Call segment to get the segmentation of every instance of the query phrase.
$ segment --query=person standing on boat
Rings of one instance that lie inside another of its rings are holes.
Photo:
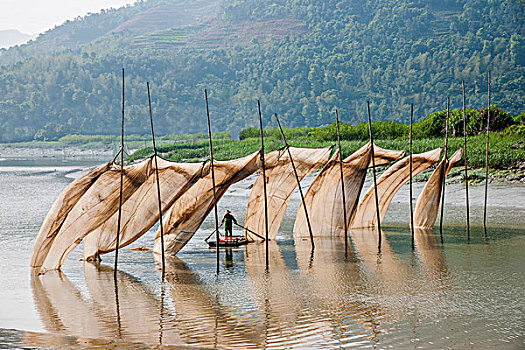
[[[223,218],[222,223],[224,223],[225,227],[225,236],[226,240],[231,240],[232,234],[233,222],[237,225],[237,221],[236,220],[229,210],[226,210],[225,214]]]

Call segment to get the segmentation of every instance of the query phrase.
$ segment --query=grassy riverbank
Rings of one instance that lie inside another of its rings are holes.
[[[492,131],[489,140],[490,153],[489,166],[492,170],[492,176],[499,179],[525,180],[523,168],[525,164],[525,114],[512,116],[493,105],[491,109],[490,127]],[[466,110],[467,149],[468,164],[472,168],[481,168],[485,166],[485,153],[487,108]],[[446,111],[439,111],[429,115],[423,120],[414,124],[414,132],[413,153],[420,153],[444,146],[444,138],[446,118]],[[240,141],[224,137],[214,141],[214,155],[217,160],[228,160],[238,158],[260,150],[259,130],[252,128],[239,132]],[[324,127],[310,128],[303,127],[283,129],[291,146],[299,147],[323,147],[335,145],[337,138],[336,127],[334,123]],[[409,145],[408,137],[409,126],[402,123],[380,121],[371,124],[377,145],[383,148],[408,151]],[[209,153],[208,139],[203,138],[175,144],[166,144],[158,147],[158,151],[164,158],[175,161],[202,161],[208,159]],[[341,144],[343,157],[349,156],[368,141],[368,124],[362,123],[357,125],[341,124]],[[449,138],[449,148],[450,154],[463,146],[463,110],[452,110],[450,114],[449,133],[454,136]],[[264,129],[266,152],[275,150],[284,146],[279,129]],[[127,159],[131,161],[142,159],[152,155],[153,151],[152,147],[147,147],[137,151]],[[485,176],[475,170],[469,180],[478,181]],[[461,161],[458,166],[464,165]]]
[[[489,167],[496,169],[507,169],[525,161],[525,139],[519,137],[507,136],[499,134],[491,134],[489,141],[490,151]],[[175,161],[187,161],[192,162],[206,160],[209,155],[209,145],[207,140],[200,140],[191,142],[158,146],[158,152],[167,159]],[[248,138],[236,141],[230,139],[214,140],[214,155],[217,160],[228,160],[241,157],[260,150],[260,140],[256,138]],[[467,143],[469,165],[476,168],[485,166],[485,135],[467,137]],[[421,153],[435,148],[444,146],[444,140],[440,138],[430,138],[413,141],[413,153]],[[289,140],[290,145],[298,147],[323,147],[335,145],[335,141],[325,141],[313,140],[306,137],[296,137]],[[408,151],[409,143],[407,139],[397,139],[395,140],[376,140],[375,143],[382,148]],[[352,140],[342,140],[341,145],[344,158],[366,144],[366,141]],[[284,146],[282,141],[273,137],[266,137],[265,142],[265,148],[267,152],[277,149]],[[138,150],[127,159],[131,161],[145,158],[153,154],[152,146]],[[463,146],[463,137],[449,138],[449,152],[453,152]]]
[[[491,177],[498,180],[517,181],[525,181],[525,115],[511,116],[495,107],[491,107],[491,132],[489,142],[490,152],[489,163]],[[209,142],[206,133],[169,135],[157,137],[157,150],[163,158],[179,162],[200,162],[209,159]],[[120,137],[116,135],[70,135],[61,138],[57,141],[44,142],[40,141],[0,145],[4,147],[75,149],[80,151],[89,150],[101,150],[114,155],[120,147]],[[259,151],[260,147],[259,130],[251,128],[241,131],[238,140],[233,140],[228,132],[213,133],[214,156],[218,160],[231,160]],[[485,167],[485,130],[486,109],[479,110],[467,110],[467,153],[469,168],[478,169]],[[444,146],[445,112],[441,111],[429,115],[426,119],[414,124],[413,153],[421,153]],[[283,129],[291,146],[310,148],[335,146],[337,137],[335,123],[324,127],[310,128],[301,127]],[[385,149],[402,150],[408,151],[409,145],[408,136],[409,128],[406,124],[391,122],[374,122],[372,126],[377,145]],[[368,142],[368,125],[362,123],[358,125],[341,124],[342,147],[343,157],[347,157]],[[150,135],[126,135],[125,142],[127,161],[132,162],[147,158],[153,154]],[[278,129],[264,129],[266,153],[284,146]],[[453,135],[462,135],[462,111],[455,110],[451,112],[449,133]],[[449,137],[449,155],[463,146],[463,136]],[[469,176],[469,181],[483,181],[484,171],[472,170]],[[460,182],[462,176],[459,170],[453,170],[449,176]],[[428,177],[427,171],[418,178]],[[462,160],[457,166],[463,166]]]
[[[489,165],[491,169],[491,177],[500,180],[507,178],[514,180],[520,180],[519,172],[525,176],[520,168],[525,162],[525,138],[493,133],[490,137],[489,142],[490,150]],[[209,145],[207,140],[198,140],[198,141],[160,146],[158,150],[161,156],[172,161],[196,162],[205,160],[209,158]],[[260,150],[260,140],[256,138],[248,138],[236,141],[230,139],[214,140],[214,155],[217,160],[228,160],[238,158]],[[485,166],[485,135],[467,137],[467,154],[469,166],[473,168],[481,168]],[[444,140],[441,138],[415,139],[413,145],[413,153],[420,153],[444,146]],[[294,137],[289,140],[290,145],[298,147],[323,147],[335,145],[334,141],[325,141],[313,140],[306,137]],[[409,143],[407,139],[397,139],[395,140],[375,140],[376,144],[382,148],[408,151]],[[344,158],[351,154],[366,143],[366,141],[352,140],[342,140],[341,145]],[[265,139],[265,151],[269,152],[285,146],[281,140],[268,135]],[[128,161],[140,160],[152,155],[154,150],[150,147],[139,150],[129,157]],[[463,138],[459,137],[449,138],[449,154],[463,146]],[[480,180],[485,176],[479,171],[472,171],[469,180],[474,182]],[[459,171],[452,170],[451,176],[460,175]],[[462,161],[457,165],[462,167]],[[426,177],[424,173],[422,178]]]
[[[120,135],[68,135],[53,141],[40,141],[36,140],[28,142],[4,143],[0,143],[0,147],[11,148],[28,148],[49,149],[72,148],[77,148],[83,150],[113,150],[117,151],[120,147]],[[194,134],[166,135],[156,138],[156,142],[158,146],[190,142],[207,138],[207,134],[200,133]],[[127,149],[135,150],[147,147],[151,144],[151,135],[125,135],[125,144]],[[230,132],[219,132],[214,134],[213,138],[217,140],[230,139]]]
[[[489,162],[491,178],[495,181],[520,181],[525,182],[525,139],[521,136],[493,133],[490,137],[490,155]],[[179,162],[199,162],[209,159],[209,142],[203,135],[193,135],[195,137],[176,140],[162,139],[157,142],[159,154],[166,159]],[[75,142],[64,142],[60,141],[5,144],[0,145],[4,150],[27,149],[42,149],[64,151],[68,154],[72,155],[90,150],[107,154],[107,158],[111,158],[118,150],[118,138],[86,142],[81,143],[77,137]],[[256,138],[246,138],[242,140],[233,140],[228,136],[213,139],[214,155],[217,160],[228,160],[238,158],[256,152],[260,149],[260,140]],[[471,170],[469,176],[469,182],[478,182],[484,179],[485,152],[485,135],[468,136],[468,160]],[[138,161],[153,155],[151,140],[130,140],[126,139],[127,149],[136,150],[126,158],[128,162]],[[292,146],[313,148],[318,147],[335,146],[337,142],[316,140],[306,136],[289,137],[289,142]],[[414,153],[422,153],[444,145],[443,138],[414,139],[413,148]],[[393,140],[375,140],[376,144],[382,148],[408,151],[409,144],[407,139],[395,139]],[[344,158],[364,145],[367,141],[355,140],[343,140],[341,144]],[[269,134],[265,139],[265,149],[267,153],[285,146],[281,140]],[[449,180],[456,182],[462,180],[462,161],[449,173]],[[449,139],[449,154],[463,146],[463,137],[454,137]],[[429,175],[428,171],[417,177],[421,180],[426,179]],[[92,136],[83,138],[87,141]]]

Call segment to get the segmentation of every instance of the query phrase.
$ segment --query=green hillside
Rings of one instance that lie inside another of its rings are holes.
[[[120,132],[120,69],[126,68],[126,133],[146,133],[148,128],[146,81],[151,83],[156,128],[159,134],[190,133],[204,131],[206,127],[203,89],[208,89],[214,131],[236,131],[257,125],[256,99],[261,98],[266,125],[275,127],[269,115],[279,113],[284,124],[289,127],[326,125],[332,123],[336,106],[344,122],[356,124],[366,118],[366,100],[370,100],[373,119],[407,122],[410,103],[414,103],[416,120],[443,108],[446,96],[450,96],[453,109],[461,106],[461,79],[466,81],[468,107],[481,108],[487,104],[487,71],[492,70],[493,103],[514,115],[522,113],[525,105],[525,2],[518,0],[501,1],[485,0],[402,1],[398,0],[285,0],[281,1],[259,0],[148,0],[124,8],[108,10],[71,21],[41,35],[35,41],[19,47],[0,51],[0,142],[31,140],[42,135],[55,138],[68,134],[108,134]]]

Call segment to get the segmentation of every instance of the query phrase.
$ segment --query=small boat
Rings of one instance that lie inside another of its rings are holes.
[[[247,239],[243,236],[233,236],[232,235],[231,240],[226,240],[226,237],[222,236],[219,239],[219,247],[236,247],[240,246],[245,245],[248,243]],[[216,241],[207,241],[209,247],[216,247]]]

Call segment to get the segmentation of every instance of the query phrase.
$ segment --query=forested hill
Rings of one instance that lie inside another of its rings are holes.
[[[496,1],[492,0],[279,0],[149,0],[119,9],[110,10],[69,21],[22,46],[0,51],[0,142],[55,138],[72,133],[95,134],[119,132],[121,80],[121,67],[126,68],[126,133],[148,133],[146,81],[150,81],[156,126],[158,134],[189,133],[206,130],[203,89],[208,88],[213,131],[238,130],[257,125],[256,99],[260,97],[266,125],[275,126],[270,114],[279,113],[285,126],[316,126],[332,123],[336,106],[343,121],[355,123],[366,118],[366,100],[370,100],[373,118],[379,120],[407,121],[410,102],[414,103],[416,119],[421,119],[431,112],[442,109],[448,95],[454,108],[461,106],[461,79],[466,80],[467,106],[479,108],[487,104],[487,71],[492,70],[493,103],[515,115],[523,112],[525,104],[525,2],[521,0]]]

